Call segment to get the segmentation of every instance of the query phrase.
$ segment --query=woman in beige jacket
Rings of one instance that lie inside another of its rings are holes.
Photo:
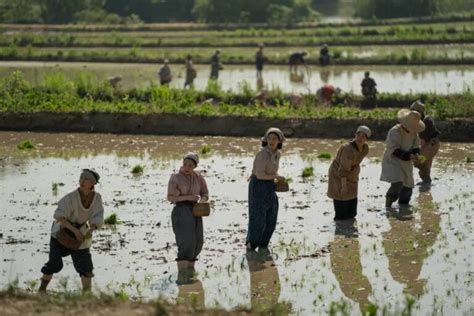
[[[332,198],[334,202],[335,214],[334,220],[342,220],[354,218],[357,214],[357,205],[358,181],[360,170],[360,164],[364,158],[368,153],[368,146],[366,143],[371,134],[370,129],[366,126],[359,126],[352,141],[341,146],[338,151],[336,157],[331,164],[329,171],[328,191],[327,193],[328,197]]]

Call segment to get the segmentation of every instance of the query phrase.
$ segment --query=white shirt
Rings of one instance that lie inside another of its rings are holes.
[[[63,217],[72,223],[83,224],[87,222],[90,225],[95,224],[99,229],[103,224],[104,211],[101,196],[98,192],[95,192],[92,202],[89,208],[85,208],[82,204],[79,191],[76,189],[63,197],[58,203],[58,205],[53,217],[56,220]],[[51,231],[51,235],[54,239],[61,226],[58,221],[54,221]],[[89,238],[84,240],[79,249],[83,249],[90,248],[93,240]],[[88,225],[83,225],[80,230],[85,236],[88,230]]]

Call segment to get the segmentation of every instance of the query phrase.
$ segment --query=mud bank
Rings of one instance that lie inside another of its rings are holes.
[[[299,118],[277,119],[236,116],[195,116],[172,114],[148,114],[144,115],[125,113],[60,113],[39,112],[35,113],[0,113],[0,130],[47,132],[71,132],[94,133],[170,135],[184,135],[197,136],[201,135],[216,136],[232,136],[253,137],[260,136],[265,129],[272,126],[279,126],[289,137],[308,138],[346,138],[351,136],[357,126],[363,124],[369,126],[373,132],[373,139],[380,140],[384,139],[388,130],[393,126],[395,120],[345,119],[307,119]],[[474,121],[470,119],[453,119],[446,121],[440,121],[436,123],[442,133],[441,140],[459,142],[474,142]]]

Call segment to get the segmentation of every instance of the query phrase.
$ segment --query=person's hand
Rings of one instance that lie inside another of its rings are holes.
[[[75,228],[74,228],[73,232],[77,240],[82,241],[84,240],[84,236],[80,231],[79,229]]]
[[[91,229],[93,228],[89,229],[85,235],[84,234],[84,239],[91,239],[92,237],[93,229]]]
[[[201,197],[199,202],[203,203],[207,202],[209,198],[207,197],[209,196],[203,196]]]
[[[285,182],[285,177],[277,175],[275,179],[279,182]]]
[[[190,201],[195,202],[199,201],[200,197],[199,195],[191,195],[190,197]]]

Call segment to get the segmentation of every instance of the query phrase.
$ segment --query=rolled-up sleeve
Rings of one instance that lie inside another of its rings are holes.
[[[207,185],[205,178],[201,175],[199,175],[200,187],[200,196],[209,196],[209,193]]]
[[[178,196],[180,195],[180,191],[179,191],[176,179],[176,175],[174,174],[170,177],[169,181],[168,186],[167,196]]]
[[[68,199],[66,195],[65,197],[61,198],[55,211],[53,217],[56,221],[57,220],[62,217],[67,218],[70,212],[70,209],[71,207],[69,199]]]
[[[97,228],[101,228],[103,226],[104,220],[104,211],[101,195],[97,196],[97,206],[90,221],[90,224],[93,224],[97,226]]]
[[[254,173],[257,178],[261,180],[272,180],[275,178],[276,174],[268,174],[266,170],[267,165],[269,162],[270,156],[266,155],[264,151],[260,151],[256,156],[254,162]]]

